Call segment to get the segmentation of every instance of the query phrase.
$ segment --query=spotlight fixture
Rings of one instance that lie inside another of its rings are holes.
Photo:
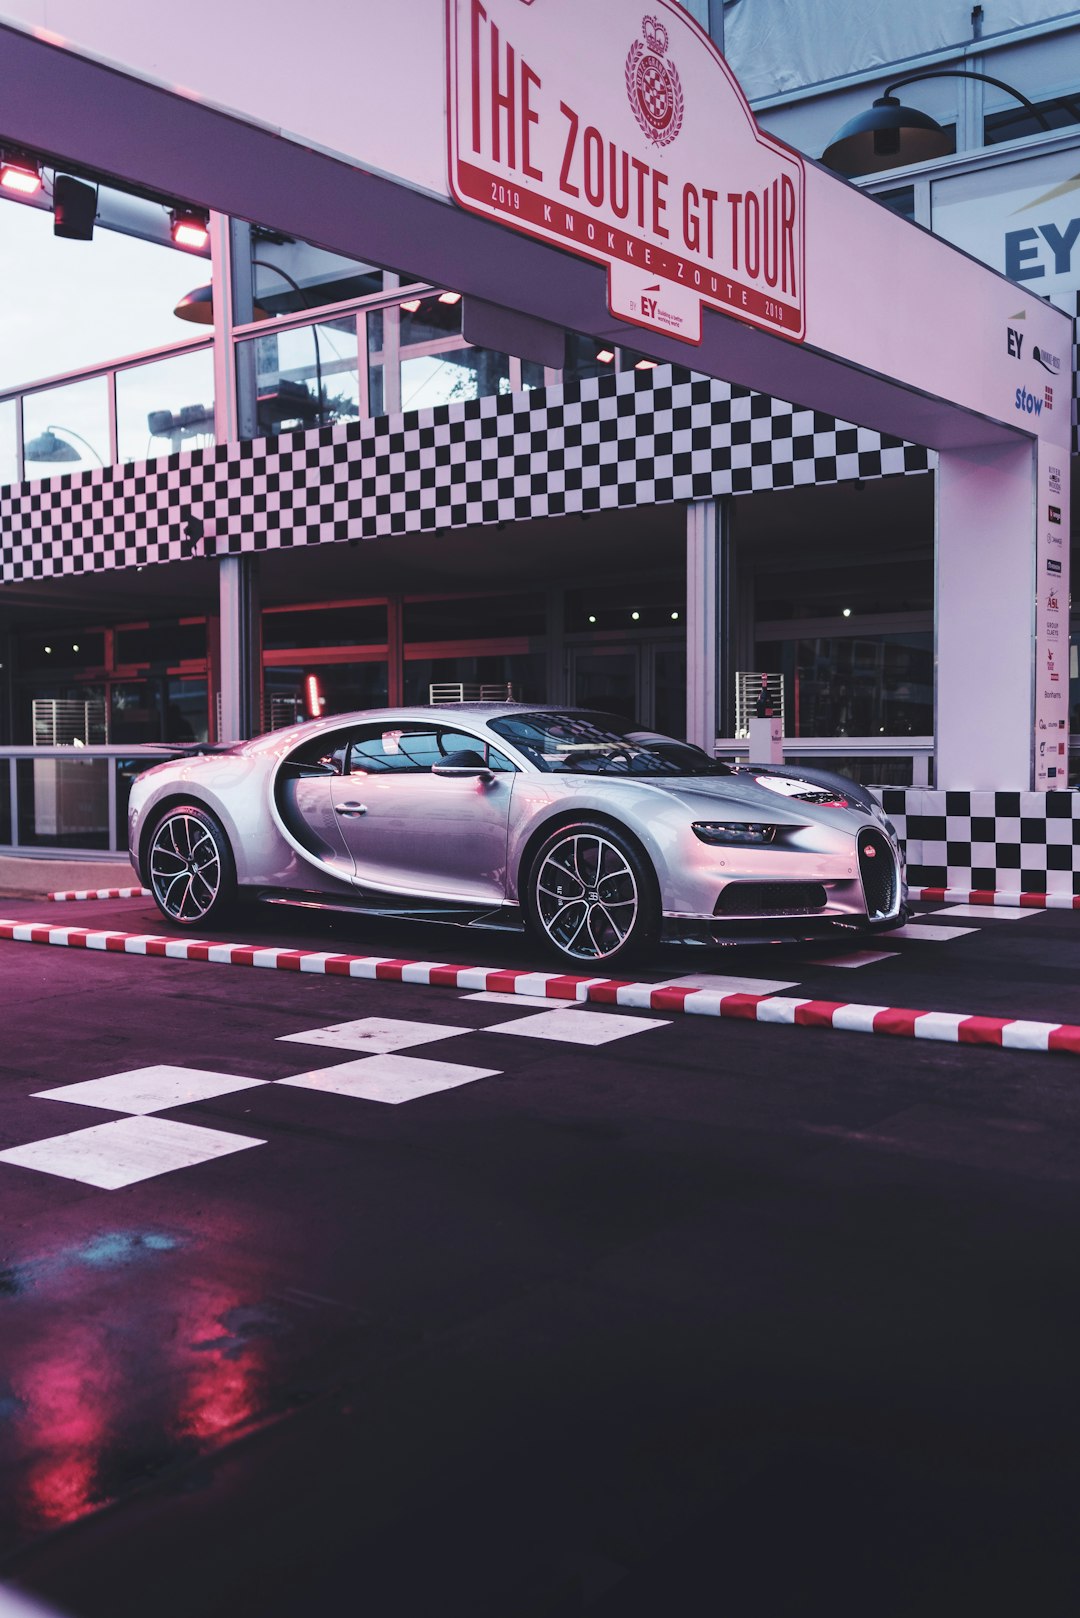
[[[42,188],[42,179],[39,165],[34,159],[14,154],[4,154],[0,159],[0,186],[12,193],[28,196],[35,194]]]
[[[588,616],[588,622],[591,624],[595,624],[597,621],[595,613]]]
[[[658,363],[654,360],[646,358],[642,358],[636,361],[634,368],[637,370],[648,370],[657,368]]]
[[[609,364],[613,361],[615,356],[613,351],[606,348],[602,348],[597,351],[595,358],[598,363]]]
[[[209,241],[208,219],[206,214],[200,210],[188,208],[178,208],[170,210],[170,229],[173,242],[177,246],[193,250],[203,250]]]
[[[53,189],[54,236],[71,240],[92,241],[98,201],[97,188],[68,175],[56,175]]]
[[[636,610],[631,612],[631,617],[632,621],[636,622],[640,620],[640,612]]]
[[[443,304],[450,305],[454,305],[460,302],[462,297],[462,293],[449,291],[440,292],[438,301]]]
[[[422,300],[418,298],[403,301],[400,305],[401,310],[410,314],[414,314],[418,312],[422,305]]]
[[[846,618],[850,618],[852,611],[849,607],[845,607],[842,611],[842,616]]]

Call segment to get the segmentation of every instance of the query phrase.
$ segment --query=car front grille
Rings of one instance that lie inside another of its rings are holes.
[[[880,832],[868,829],[860,833],[858,839],[858,858],[868,917],[888,917],[897,905],[897,874],[895,857],[888,841]]]
[[[827,903],[826,890],[822,884],[810,882],[767,882],[735,881],[726,886],[716,903],[714,914],[736,916],[768,916],[809,914],[823,909]]]

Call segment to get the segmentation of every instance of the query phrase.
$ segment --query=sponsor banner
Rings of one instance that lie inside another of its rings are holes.
[[[1040,298],[1047,298],[1072,313],[1080,280],[1080,180],[1075,149],[1019,158],[982,167],[976,172],[932,181],[932,228],[935,233],[978,258]],[[1047,379],[1068,380],[1070,361],[1068,354],[1039,349],[1035,362]]]
[[[1069,586],[1069,554],[1060,537],[1068,530],[1068,481],[1063,479],[1060,452],[1040,441],[1037,470],[1037,495],[1040,520],[1037,533],[1036,670],[1034,697],[1034,785],[1039,791],[1061,786],[1068,776],[1069,693],[1070,657],[1068,633]]]
[[[804,172],[801,157],[759,130],[738,85],[711,40],[674,0],[649,0],[617,8],[554,0],[533,7],[518,0],[447,0],[449,189],[464,208],[608,266],[608,303],[613,315],[693,344],[700,342],[703,304],[797,342],[804,336]]]

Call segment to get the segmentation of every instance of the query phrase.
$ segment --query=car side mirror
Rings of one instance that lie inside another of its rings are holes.
[[[460,749],[446,755],[440,762],[432,767],[432,774],[439,776],[453,778],[475,778],[489,783],[495,777],[480,752],[472,749]]]

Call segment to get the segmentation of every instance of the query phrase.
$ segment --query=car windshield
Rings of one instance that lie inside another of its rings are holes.
[[[553,772],[650,776],[694,776],[731,774],[729,768],[692,744],[640,728],[617,717],[601,713],[573,711],[548,711],[504,716],[488,721],[492,730],[511,743],[540,769]]]

